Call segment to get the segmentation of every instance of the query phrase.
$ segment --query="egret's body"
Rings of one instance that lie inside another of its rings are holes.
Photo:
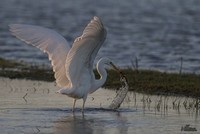
[[[107,73],[104,67],[105,64],[109,64],[113,65],[108,58],[103,58],[98,61],[97,65],[97,69],[101,77],[101,78],[97,80],[94,75],[93,70],[93,66],[94,60],[96,56],[106,37],[106,31],[101,21],[98,17],[94,17],[84,30],[82,35],[80,37],[76,38],[71,48],[66,40],[56,32],[52,30],[45,28],[31,25],[15,24],[10,25],[10,30],[15,36],[28,44],[30,44],[38,48],[44,52],[48,54],[49,60],[51,60],[52,66],[55,73],[55,77],[57,85],[62,88],[56,93],[60,93],[74,98],[73,111],[74,111],[75,104],[77,99],[83,99],[83,105],[82,110],[84,110],[84,105],[87,98],[88,93],[93,93],[104,84],[107,78]]]

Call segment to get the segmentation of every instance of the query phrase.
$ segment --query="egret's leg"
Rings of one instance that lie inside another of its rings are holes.
[[[83,100],[82,111],[83,114],[84,112],[85,100]]]
[[[86,95],[83,99],[82,112],[83,114],[84,112],[84,108],[87,97]]]
[[[74,112],[75,105],[76,103],[76,99],[74,99],[73,107],[72,111]]]

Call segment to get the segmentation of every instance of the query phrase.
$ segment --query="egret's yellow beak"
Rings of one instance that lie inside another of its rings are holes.
[[[115,70],[120,73],[121,73],[121,70],[115,66],[111,61],[110,63]]]
[[[127,82],[127,80],[126,76],[122,73],[122,71],[111,62],[112,63],[110,63],[115,70],[120,74],[120,76],[125,78],[126,80]]]
[[[112,63],[110,63],[115,70],[122,75],[123,75],[122,71],[111,62]]]

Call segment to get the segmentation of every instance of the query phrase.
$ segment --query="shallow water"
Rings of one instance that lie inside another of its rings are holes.
[[[183,71],[186,71],[199,73],[200,69],[200,37],[200,21],[199,17],[200,9],[200,0],[129,0],[123,1],[117,0],[104,0],[100,1],[86,0],[82,1],[76,0],[61,0],[57,1],[53,0],[39,0],[29,1],[7,0],[0,0],[0,18],[1,22],[0,29],[0,57],[12,59],[23,60],[36,63],[48,63],[48,58],[42,52],[19,41],[10,35],[7,25],[13,23],[21,23],[32,24],[52,28],[62,34],[70,43],[78,36],[79,36],[86,25],[94,15],[101,17],[108,31],[107,40],[99,53],[97,59],[103,56],[111,57],[119,66],[132,66],[131,60],[135,61],[135,56],[137,56],[139,65],[140,68],[153,69],[160,69],[166,71],[179,71],[181,56],[183,59]]]
[[[199,133],[200,127],[199,111],[195,109],[194,105],[196,100],[191,98],[164,96],[151,96],[130,92],[121,107],[117,111],[109,110],[108,107],[116,94],[116,91],[110,90],[100,89],[93,94],[89,95],[86,103],[86,108],[83,116],[81,112],[81,106],[82,102],[80,99],[77,103],[76,112],[73,114],[71,110],[73,100],[65,96],[54,93],[57,89],[54,85],[54,83],[35,81],[23,80],[13,80],[2,78],[0,78],[0,127],[1,133],[7,134],[12,133],[19,134],[24,133],[28,134],[37,133],[51,134],[49,133],[61,134],[65,133],[90,134],[124,134],[141,133],[145,134],[176,133]],[[181,131],[181,127],[187,124],[189,124],[198,130],[195,132],[191,132]]]

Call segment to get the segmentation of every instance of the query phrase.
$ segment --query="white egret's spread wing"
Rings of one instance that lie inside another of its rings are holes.
[[[92,72],[94,60],[99,50],[105,39],[106,35],[106,31],[101,21],[98,17],[94,17],[84,30],[82,35],[80,37],[76,38],[68,54],[66,62],[66,73],[68,78],[71,82],[72,85],[78,85],[80,80],[79,81],[80,76],[83,72],[83,69],[88,69],[88,75],[92,75],[90,73]]]
[[[52,30],[45,28],[37,26],[20,24],[11,24],[10,26],[9,24],[10,30],[14,36],[15,34],[15,36],[28,44],[30,44],[38,48],[44,52],[48,54],[49,60],[51,60],[51,63],[53,67],[53,71],[55,72],[55,76],[57,85],[61,87],[64,87],[68,85],[69,81],[66,76],[65,63],[67,55],[70,49],[70,47],[66,40],[60,35],[56,32]]]

